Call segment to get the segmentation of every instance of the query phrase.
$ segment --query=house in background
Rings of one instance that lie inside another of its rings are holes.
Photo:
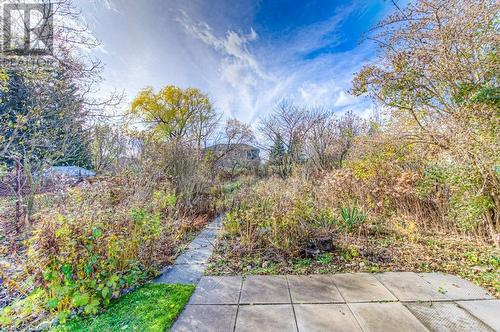
[[[46,170],[43,174],[43,178],[42,185],[49,186],[71,186],[76,184],[83,180],[97,176],[96,173],[92,171],[82,167],[76,166],[52,166]]]
[[[259,167],[261,161],[259,149],[251,145],[242,143],[228,145],[226,144],[218,144],[210,146],[205,149],[205,153],[212,153],[214,159],[218,161],[219,166],[225,169],[245,168],[254,169]]]
[[[46,172],[46,176],[62,176],[74,178],[85,178],[92,177],[96,176],[96,173],[90,170],[77,166],[51,166]]]

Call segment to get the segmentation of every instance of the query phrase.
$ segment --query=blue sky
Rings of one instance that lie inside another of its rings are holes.
[[[339,113],[351,110],[366,117],[373,107],[369,100],[348,95],[353,74],[376,56],[374,45],[362,39],[362,35],[392,9],[389,1],[376,0],[362,1],[348,1],[320,0],[316,1],[182,0],[75,0],[87,22],[102,45],[95,53],[106,65],[103,92],[114,88],[125,91],[129,99],[133,98],[142,87],[152,86],[156,89],[169,84],[185,87],[196,87],[209,94],[218,110],[227,115],[251,123],[270,112],[275,104],[283,98],[290,99],[299,104],[332,108]]]

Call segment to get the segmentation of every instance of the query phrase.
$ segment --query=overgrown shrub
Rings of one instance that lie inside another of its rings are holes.
[[[205,212],[210,209],[210,198],[208,197],[212,180],[210,173],[210,166],[200,155],[198,151],[184,142],[165,142],[145,134],[142,138],[143,144],[139,157],[127,168],[131,169],[131,176],[139,181],[145,179],[144,185],[146,189],[151,190],[157,187],[157,183],[169,182],[172,188],[172,192],[177,196],[177,209],[181,216],[184,214],[200,214]]]
[[[19,278],[27,280],[22,286],[29,296],[3,311],[0,325],[21,327],[24,323],[33,326],[38,322],[57,316],[61,323],[71,314],[95,314],[99,309],[108,305],[111,299],[119,296],[126,289],[136,286],[157,273],[158,269],[168,264],[185,232],[189,230],[185,221],[173,218],[177,201],[173,186],[167,182],[157,183],[158,190],[146,189],[142,182],[144,178],[135,178],[124,176],[96,182],[98,183],[73,188],[49,210],[42,211],[31,237],[27,241],[28,250],[25,274]]]
[[[366,219],[366,215],[354,205],[349,207],[326,205],[320,206],[315,192],[319,183],[296,176],[286,179],[274,178],[260,182],[254,187],[239,194],[240,202],[225,216],[224,227],[226,234],[232,241],[235,250],[239,250],[243,254],[258,251],[265,253],[270,256],[285,258],[299,257],[307,254],[308,250],[317,246],[317,240],[329,242],[326,246],[332,248],[336,234],[347,231],[357,230]]]
[[[498,66],[499,60],[497,49],[498,39],[498,12],[500,5],[495,1],[448,1],[431,0],[411,2],[395,11],[384,19],[370,32],[379,45],[379,58],[362,68],[353,79],[353,92],[357,95],[369,95],[383,109],[388,121],[388,129],[393,132],[393,139],[421,148],[416,155],[425,166],[439,165],[445,172],[445,188],[450,191],[449,209],[444,209],[446,222],[458,227],[463,231],[472,231],[500,245],[500,141]],[[442,50],[454,50],[453,57]]]
[[[260,182],[253,187],[242,191],[236,197],[237,204],[227,216],[224,225],[232,250],[243,255],[257,252],[273,259],[300,257],[325,237],[334,243],[336,237],[349,233],[368,235],[372,232],[386,232],[403,234],[416,242],[422,232],[443,232],[467,235],[472,233],[489,238],[485,223],[481,222],[483,215],[491,206],[486,196],[475,195],[467,188],[474,187],[473,176],[458,172],[460,169],[429,164],[429,159],[421,158],[421,152],[416,147],[383,139],[369,147],[358,147],[358,153],[350,156],[344,168],[323,173],[303,171],[297,166],[297,173],[286,179],[271,178]],[[456,177],[461,174],[460,180]]]
[[[348,191],[348,197],[344,194],[342,199],[355,199],[367,209],[378,215],[380,219],[388,219],[392,217],[405,218],[415,222],[420,230],[431,230],[476,235],[488,240],[494,239],[495,231],[486,220],[491,210],[496,208],[486,189],[480,190],[481,176],[475,173],[474,167],[465,167],[448,159],[444,159],[434,151],[400,141],[395,141],[392,135],[380,134],[374,137],[365,138],[357,144],[344,169],[330,173],[324,178],[335,191],[326,187],[322,196],[330,200],[342,191]],[[328,195],[329,191],[337,194]]]
[[[470,167],[465,167],[451,163],[440,162],[426,167],[420,179],[416,185],[417,196],[423,197],[439,193],[447,199],[445,215],[445,222],[452,224],[461,232],[472,232],[482,236],[494,235],[496,230],[487,228],[491,225],[484,220],[491,209],[495,209],[494,203],[491,198],[482,190],[477,190],[481,185],[480,175],[474,173],[474,169]]]

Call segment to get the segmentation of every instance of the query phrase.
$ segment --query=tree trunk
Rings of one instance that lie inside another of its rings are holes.
[[[22,209],[22,183],[21,179],[22,175],[21,166],[19,160],[15,160],[16,169],[15,176],[15,193],[16,197],[15,220],[15,229],[17,234],[21,233],[20,232],[20,227],[21,219],[23,214]]]

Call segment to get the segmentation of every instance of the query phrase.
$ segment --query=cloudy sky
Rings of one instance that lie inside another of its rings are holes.
[[[268,0],[256,1],[242,0],[77,0],[76,5],[80,7],[87,23],[103,44],[95,53],[106,65],[104,90],[115,88],[125,91],[129,99],[134,97],[141,88],[151,86],[157,89],[170,84],[186,87],[196,87],[209,94],[217,108],[228,117],[234,117],[247,122],[252,122],[269,112],[278,101],[284,98],[303,104],[328,107],[340,112],[350,110],[366,116],[372,107],[369,100],[352,97],[348,94],[353,74],[376,55],[376,48],[368,41],[363,41],[363,34],[392,9],[390,1],[376,0],[343,1],[329,0],[306,1]]]

